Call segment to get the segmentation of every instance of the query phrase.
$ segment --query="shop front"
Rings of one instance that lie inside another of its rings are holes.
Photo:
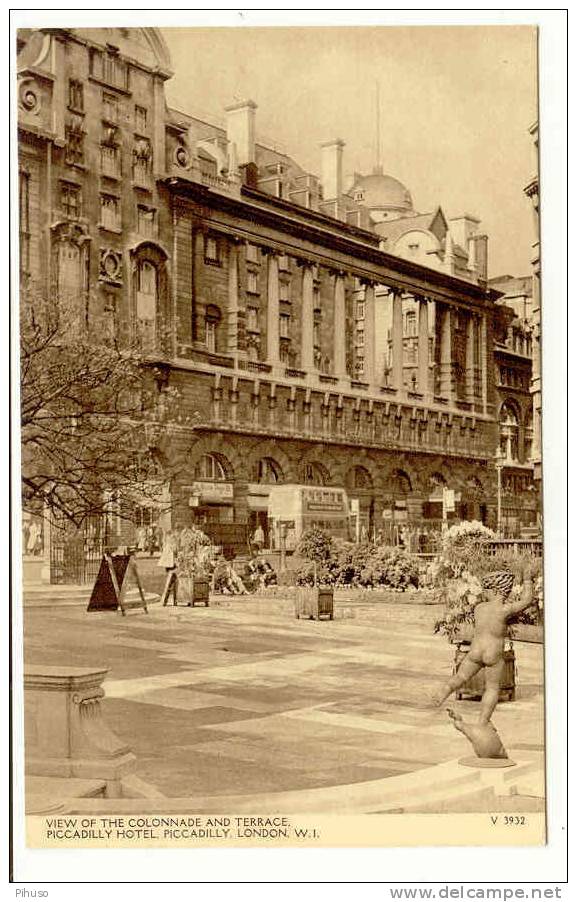
[[[194,524],[200,528],[212,523],[230,523],[234,522],[233,489],[233,482],[197,480],[189,488],[188,504],[192,512]]]

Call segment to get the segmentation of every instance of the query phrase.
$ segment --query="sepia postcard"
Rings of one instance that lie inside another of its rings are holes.
[[[14,623],[23,635],[21,769],[15,792],[29,849],[372,848],[439,846],[525,847],[546,845],[545,699],[543,542],[542,393],[538,26],[529,24],[292,26],[117,25],[112,10],[93,18],[77,15],[15,29],[13,77],[17,181],[11,246],[18,268],[12,294],[20,404]]]

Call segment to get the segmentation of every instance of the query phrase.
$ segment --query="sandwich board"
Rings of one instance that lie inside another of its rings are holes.
[[[115,611],[120,608],[122,615],[126,615],[127,610],[142,608],[148,613],[146,602],[135,563],[131,554],[112,554],[104,553],[86,612],[101,611]],[[138,590],[139,595],[135,598],[127,599],[127,592],[131,578]]]

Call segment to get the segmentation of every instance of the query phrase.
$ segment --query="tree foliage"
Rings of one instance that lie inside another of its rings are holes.
[[[176,398],[169,388],[160,388],[153,368],[135,345],[121,345],[105,319],[92,319],[89,326],[77,303],[55,298],[48,299],[30,289],[21,291],[20,308],[22,490],[24,510],[36,510],[47,504],[55,516],[79,526],[88,516],[103,513],[114,497],[117,511],[133,509],[135,503],[158,502],[163,483],[170,474],[166,472],[166,460],[158,450],[159,441],[169,428]]]

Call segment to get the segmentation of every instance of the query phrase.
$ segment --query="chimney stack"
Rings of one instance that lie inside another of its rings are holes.
[[[236,146],[236,162],[240,166],[255,162],[255,112],[258,106],[251,100],[247,100],[236,103],[225,108],[227,116],[227,141]]]
[[[321,170],[321,180],[323,195],[323,200],[332,200],[340,198],[343,191],[343,171],[342,162],[343,150],[345,143],[342,139],[338,138],[332,141],[321,144],[322,155]]]

